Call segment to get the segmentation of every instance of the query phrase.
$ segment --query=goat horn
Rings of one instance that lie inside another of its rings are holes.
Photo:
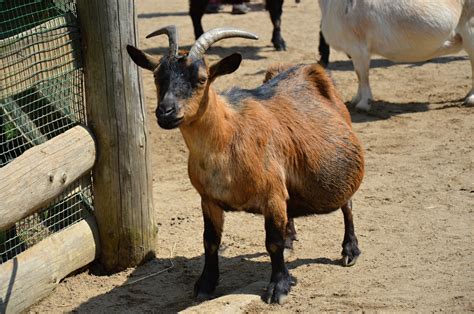
[[[208,48],[214,43],[222,39],[228,38],[237,37],[252,39],[257,40],[258,36],[249,32],[231,28],[216,28],[204,33],[198,38],[188,54],[188,58],[194,61],[201,59]]]
[[[169,50],[169,54],[172,56],[176,56],[178,52],[178,39],[177,30],[175,25],[168,25],[147,35],[146,38],[149,38],[157,36],[162,34],[166,34],[168,36],[170,49]]]

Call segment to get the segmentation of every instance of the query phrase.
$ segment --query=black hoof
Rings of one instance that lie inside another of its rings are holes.
[[[293,243],[295,240],[288,237],[289,238],[285,239],[285,249],[293,250],[294,246],[293,247]]]
[[[350,243],[343,244],[342,256],[342,266],[348,267],[351,266],[355,265],[357,259],[361,253],[361,252],[357,245],[357,242],[348,242]]]
[[[357,260],[358,256],[353,257],[347,256],[343,256],[342,261],[342,266],[347,267],[354,266]]]
[[[286,51],[286,44],[284,40],[282,39],[278,39],[280,40],[272,40],[273,45],[276,50],[279,51]]]
[[[206,276],[203,273],[201,276],[196,283],[195,283],[193,296],[196,301],[202,301],[210,299],[218,283],[218,277]]]
[[[296,285],[296,280],[293,280],[291,276],[288,274],[284,276],[279,280],[269,282],[271,283],[267,287],[266,291],[262,297],[263,301],[269,304],[273,303],[277,303],[281,305],[285,303],[288,297],[288,293],[290,292],[292,286]]]
[[[328,60],[320,59],[318,63],[324,68],[327,68],[329,63],[329,62]]]
[[[194,295],[193,299],[197,302],[203,302],[211,299],[213,295],[205,293],[199,293],[198,291],[197,295]]]

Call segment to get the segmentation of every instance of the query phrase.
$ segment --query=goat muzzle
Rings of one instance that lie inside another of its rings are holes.
[[[183,117],[179,117],[177,116],[177,112],[175,108],[169,108],[162,110],[161,111],[159,107],[155,113],[156,115],[158,124],[161,128],[166,129],[173,129],[177,127],[182,123],[183,119]]]
[[[158,121],[159,126],[165,129],[172,129],[180,125],[183,119],[183,117],[178,116],[179,114],[178,106],[175,98],[169,95],[166,95],[159,105],[155,112],[156,117]]]

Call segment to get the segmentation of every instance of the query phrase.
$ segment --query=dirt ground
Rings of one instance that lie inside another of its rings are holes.
[[[421,64],[394,64],[375,56],[372,62],[371,79],[375,102],[372,114],[352,113],[353,125],[366,150],[366,174],[362,185],[354,198],[354,220],[362,254],[354,268],[340,267],[340,254],[343,235],[343,219],[340,211],[327,215],[295,219],[300,239],[288,261],[290,272],[299,280],[284,306],[268,305],[257,299],[240,310],[247,313],[346,311],[406,311],[427,312],[438,311],[455,312],[474,311],[474,211],[473,147],[474,123],[474,108],[461,107],[463,98],[471,87],[471,69],[466,52]],[[194,282],[200,274],[203,265],[202,222],[199,197],[189,182],[187,175],[187,150],[178,130],[166,131],[158,128],[153,114],[156,102],[152,76],[144,71],[145,92],[151,135],[151,147],[153,154],[154,202],[159,229],[157,258],[145,265],[110,276],[98,276],[85,272],[66,278],[50,296],[31,308],[30,312],[176,312],[197,304],[191,299]],[[257,33],[261,39],[257,41],[231,39],[217,43],[207,54],[211,62],[237,51],[243,54],[244,60],[239,70],[233,74],[219,79],[215,86],[219,91],[237,85],[249,88],[260,84],[267,66],[276,62],[309,63],[316,62],[320,13],[315,0],[304,0],[297,6],[293,0],[286,0],[284,7],[282,26],[288,48],[287,52],[276,52],[271,45],[271,22],[261,3],[252,2],[252,12],[244,16],[232,16],[228,5],[223,13],[205,16],[203,22],[206,29],[225,25],[237,27]],[[264,245],[263,217],[242,213],[227,213],[221,253],[221,280],[215,296],[226,295],[255,282],[269,280],[271,267]],[[145,40],[145,35],[162,26],[173,24],[178,25],[181,47],[188,48],[194,42],[191,21],[187,14],[188,0],[164,1],[136,0],[141,47],[152,53],[163,53],[167,48],[167,39],[163,37]],[[356,93],[357,81],[351,63],[344,54],[332,51],[330,72],[346,102]],[[138,282],[134,281],[150,274],[154,275]]]

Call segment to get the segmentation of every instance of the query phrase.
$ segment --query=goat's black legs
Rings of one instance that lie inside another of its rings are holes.
[[[197,299],[208,299],[217,286],[219,278],[218,255],[218,249],[220,245],[223,225],[223,213],[222,209],[214,204],[203,201],[202,202],[202,206],[204,221],[204,233],[205,263],[203,271],[194,288],[194,297]]]
[[[284,40],[281,35],[281,18],[282,12],[283,0],[266,0],[266,7],[270,14],[270,16],[274,29],[273,28],[272,42],[276,50],[280,51],[282,50],[286,50],[286,44]]]
[[[286,50],[286,44],[284,40],[281,35],[281,18],[282,12],[283,0],[266,0],[266,7],[270,14],[270,16],[274,29],[273,28],[272,42],[276,50],[280,51],[282,50]],[[191,17],[193,25],[195,38],[196,39],[204,33],[201,21],[203,16],[205,12],[206,7],[209,1],[207,0],[190,0],[190,8],[189,13]]]
[[[190,0],[190,8],[189,13],[191,17],[193,25],[195,37],[196,40],[204,32],[201,21],[203,16],[205,12],[206,7],[209,1],[207,0]]]
[[[286,225],[276,221],[274,217],[265,217],[266,243],[266,247],[271,259],[272,270],[271,279],[266,292],[263,298],[266,303],[276,303],[283,304],[290,290],[292,282],[291,277],[284,261],[284,256]]]
[[[352,212],[352,201],[349,199],[348,203],[341,207],[344,217],[345,230],[344,239],[342,245],[343,248],[342,253],[343,259],[342,257],[342,262],[343,266],[350,266],[354,265],[357,259],[361,252],[358,247],[358,243],[357,239],[355,235],[354,228]]]
[[[321,31],[319,33],[319,43],[318,50],[320,55],[320,59],[319,63],[324,67],[326,68],[329,62],[330,48],[325,39]]]
[[[294,219],[292,218],[288,218],[288,222],[286,228],[286,236],[287,234],[285,241],[285,248],[289,249],[293,249],[293,241],[297,241],[297,235],[296,230],[294,224]]]

